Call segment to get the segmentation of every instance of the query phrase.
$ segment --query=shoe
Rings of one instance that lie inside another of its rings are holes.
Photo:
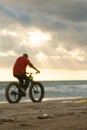
[[[20,88],[21,92],[20,96],[21,95],[22,96],[26,96],[26,91],[22,88]]]

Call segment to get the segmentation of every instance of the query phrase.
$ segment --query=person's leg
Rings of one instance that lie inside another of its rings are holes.
[[[22,87],[23,85],[23,76],[21,75],[16,75],[18,76],[14,76],[19,80],[19,86]]]
[[[25,75],[27,74],[20,74],[22,75],[18,75],[14,76],[19,80],[20,87],[22,87],[26,90],[28,88],[29,82],[29,78]]]
[[[22,93],[20,94],[24,94],[21,96],[25,96],[26,94],[25,87],[24,89],[23,82],[24,78],[23,77],[25,76],[21,75],[14,75],[19,81],[19,83],[20,89]]]
[[[23,75],[24,85],[25,89],[27,89],[29,84],[29,79],[24,73]]]
[[[20,83],[20,85],[26,89],[27,89],[27,88],[29,84],[29,78],[25,75],[27,74],[22,74],[18,76],[17,77]]]

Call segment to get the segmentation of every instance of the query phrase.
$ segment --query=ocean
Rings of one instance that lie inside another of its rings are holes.
[[[87,81],[39,81],[43,84],[45,91],[44,99],[61,99],[65,98],[63,99],[69,98],[67,99],[72,98],[77,98],[81,97],[82,98],[87,97]],[[6,98],[5,97],[5,90],[6,86],[10,83],[8,82],[0,82],[0,102],[7,102]],[[27,91],[27,96],[22,98],[21,101],[24,100],[30,100],[28,93]]]

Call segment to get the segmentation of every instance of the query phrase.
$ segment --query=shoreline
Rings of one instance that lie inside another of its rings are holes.
[[[78,97],[66,97],[54,98],[43,98],[42,102],[47,101],[52,101],[56,100],[59,101],[64,100],[68,100],[81,99],[86,99],[87,97],[84,97],[80,96]],[[23,99],[18,103],[25,102],[33,102],[29,99]],[[0,104],[7,103],[9,102],[6,100],[4,101],[0,101]]]

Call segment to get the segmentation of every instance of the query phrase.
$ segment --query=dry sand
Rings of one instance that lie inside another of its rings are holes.
[[[23,102],[16,104],[12,104],[6,103],[0,104],[0,130],[87,130],[87,99],[79,99],[73,100],[73,99],[71,100],[58,100],[44,101],[40,103],[24,102]]]

